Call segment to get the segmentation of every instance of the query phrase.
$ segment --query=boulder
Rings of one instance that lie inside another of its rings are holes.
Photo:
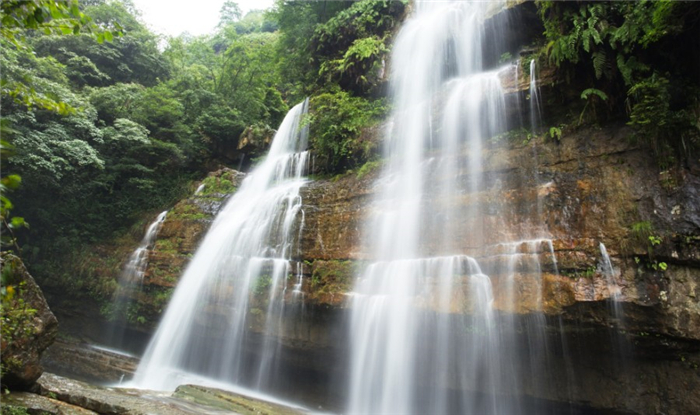
[[[29,388],[41,375],[43,371],[40,361],[42,352],[53,343],[58,331],[58,323],[56,318],[50,310],[42,292],[26,269],[21,259],[8,253],[4,253],[0,258],[3,284],[2,303],[2,339],[1,343],[2,361],[2,382],[3,386],[10,389],[21,390]]]

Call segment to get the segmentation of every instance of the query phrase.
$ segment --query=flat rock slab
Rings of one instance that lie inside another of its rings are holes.
[[[242,395],[227,391],[195,385],[182,385],[176,389],[173,396],[202,405],[227,411],[232,411],[241,415],[297,415],[305,413],[299,409],[287,407],[282,405],[265,401],[250,398]]]
[[[163,392],[135,389],[104,387],[62,377],[45,372],[37,381],[38,391],[43,396],[33,395],[51,402],[61,401],[71,407],[76,406],[86,412],[53,412],[46,410],[50,414],[83,414],[98,413],[108,415],[117,415],[126,414],[133,415],[160,414],[167,415],[224,414],[289,415],[304,414],[303,410],[289,407],[276,403],[272,403],[217,389],[193,385],[180,386],[175,393]],[[29,407],[19,402],[17,406]],[[29,397],[22,395],[22,399],[30,399]]]

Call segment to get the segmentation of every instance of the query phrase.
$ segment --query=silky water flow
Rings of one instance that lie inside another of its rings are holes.
[[[135,352],[125,333],[129,313],[134,299],[142,289],[144,276],[148,263],[149,254],[155,242],[158,233],[165,219],[168,212],[164,211],[160,213],[148,227],[139,245],[132,253],[128,259],[119,277],[118,284],[113,296],[111,314],[112,320],[107,327],[106,343],[118,351]]]
[[[522,398],[552,386],[546,376],[552,349],[545,330],[547,324],[542,302],[543,273],[558,273],[554,250],[539,217],[539,201],[528,223],[514,224],[507,207],[495,213],[489,198],[509,177],[494,178],[485,173],[483,155],[489,140],[510,129],[506,114],[506,100],[497,69],[486,69],[484,20],[503,5],[498,2],[417,2],[413,16],[403,25],[392,51],[391,91],[394,104],[385,144],[386,165],[381,175],[364,236],[369,259],[351,294],[349,332],[350,354],[348,414],[410,414],[414,413],[513,414],[537,413],[538,407]],[[533,113],[539,112],[534,63],[531,68]],[[490,45],[499,45],[498,39],[488,39]],[[520,298],[526,286],[529,298]],[[538,115],[530,119],[535,129]]]
[[[265,333],[277,324],[285,308],[284,296],[287,279],[295,273],[290,261],[299,249],[298,237],[303,224],[302,201],[298,191],[306,182],[308,127],[301,121],[308,109],[308,99],[289,110],[275,136],[266,159],[249,174],[215,219],[183,275],[135,375],[134,385],[147,389],[172,390],[183,382],[234,385],[265,391],[274,378],[278,346]],[[265,316],[262,336],[257,336],[247,330],[260,313]]]

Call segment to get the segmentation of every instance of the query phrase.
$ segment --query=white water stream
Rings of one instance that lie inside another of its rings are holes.
[[[106,342],[115,347],[128,350],[129,346],[125,338],[125,327],[133,300],[142,288],[144,276],[148,263],[149,252],[153,247],[155,240],[168,212],[164,211],[159,214],[154,222],[149,225],[142,240],[139,245],[132,253],[126,263],[119,277],[118,284],[113,296],[111,313],[113,321],[107,327]]]
[[[300,123],[308,108],[308,100],[294,107],[286,116],[273,140],[268,157],[251,172],[218,215],[180,280],[156,333],[151,341],[135,376],[134,384],[139,387],[160,390],[169,390],[194,379],[233,385],[243,384],[264,390],[276,363],[275,346],[263,332],[254,354],[246,353],[247,337],[252,335],[247,329],[257,317],[248,310],[266,308],[264,329],[271,328],[284,311],[283,297],[287,279],[294,272],[289,261],[298,251],[298,235],[303,223],[302,203],[299,191],[304,184],[308,158],[307,147],[308,129]]]
[[[531,132],[533,135],[539,134],[542,127],[541,102],[539,89],[539,85],[537,81],[536,59],[532,59],[530,62],[530,83],[529,87],[530,119],[530,124]]]
[[[548,350],[542,306],[543,263],[547,262],[547,272],[558,273],[552,243],[539,226],[510,226],[506,216],[489,216],[485,193],[501,184],[486,177],[483,154],[487,140],[508,129],[504,94],[496,71],[485,71],[483,20],[502,4],[498,2],[417,2],[415,14],[405,23],[396,40],[392,56],[393,121],[385,151],[387,162],[364,236],[372,262],[364,269],[352,294],[350,329],[350,395],[347,414],[403,414],[422,413],[517,414],[526,411],[517,400],[524,390],[535,391],[545,387]],[[501,315],[495,306],[499,300],[501,309],[516,309],[522,302],[526,316],[518,320],[511,314]],[[536,85],[531,90],[531,105],[537,102]],[[526,343],[516,337],[516,331],[524,332]],[[513,228],[528,228],[520,234],[513,234]],[[463,254],[476,251],[480,258]],[[463,203],[465,195],[474,201]]]
[[[155,241],[157,235],[168,212],[166,211],[160,213],[154,222],[149,225],[144,237],[139,246],[131,255],[120,278],[121,281],[130,284],[137,283],[141,284],[143,280],[144,274],[148,264],[148,253]]]

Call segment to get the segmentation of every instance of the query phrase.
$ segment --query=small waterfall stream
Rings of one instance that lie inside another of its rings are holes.
[[[127,263],[120,279],[128,284],[142,283],[145,271],[148,264],[148,252],[154,243],[157,235],[168,212],[166,211],[160,213],[154,222],[149,225],[144,237],[139,246],[131,255]]]
[[[531,133],[535,135],[539,134],[542,127],[541,100],[540,98],[539,85],[537,81],[536,59],[532,59],[530,62],[530,71],[529,75],[530,79],[529,93],[530,97],[529,101],[530,107],[530,121]]]
[[[113,296],[113,305],[111,313],[115,318],[109,326],[109,332],[106,339],[111,346],[123,349],[129,348],[124,339],[124,327],[127,321],[127,314],[133,298],[138,291],[140,291],[143,283],[144,274],[148,265],[148,257],[149,253],[152,248],[158,233],[167,215],[168,211],[164,211],[159,214],[154,222],[149,225],[142,240],[137,248],[130,256],[126,263],[122,272],[119,277],[118,286]]]
[[[268,155],[262,163],[249,174],[218,215],[183,275],[155,335],[151,341],[135,376],[134,383],[139,387],[170,391],[180,384],[197,379],[201,383],[220,383],[266,390],[275,379],[276,351],[277,345],[266,332],[275,328],[285,311],[284,295],[288,277],[295,278],[291,258],[297,255],[299,230],[303,227],[303,213],[299,190],[306,183],[308,127],[300,123],[308,108],[308,99],[290,110],[274,138]],[[263,332],[249,330],[253,325]]]

